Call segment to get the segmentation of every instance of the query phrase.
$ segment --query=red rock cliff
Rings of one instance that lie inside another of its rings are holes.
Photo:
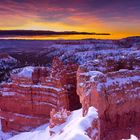
[[[69,66],[64,65],[58,58],[55,58],[52,65],[52,69],[50,70],[46,67],[26,67],[21,70],[20,69],[16,70],[11,74],[12,82],[10,83],[5,83],[1,84],[0,91],[0,116],[2,120],[2,127],[3,131],[27,131],[33,128],[49,121],[50,116],[50,112],[52,109],[59,110],[62,108],[70,109],[74,109],[74,105],[70,107],[71,104],[68,102],[74,100],[75,96],[79,97],[76,94],[76,87],[70,86],[74,83],[72,82],[76,83],[76,75],[77,65],[73,64],[69,64]],[[72,103],[77,103],[77,99],[76,101]],[[71,69],[67,68],[71,66]]]
[[[140,112],[139,108],[140,104],[140,70],[122,70],[115,72],[109,72],[106,74],[96,71],[87,71],[83,68],[79,68],[77,74],[77,93],[80,97],[80,101],[82,105],[83,111],[83,115],[85,115],[86,114],[89,107],[92,106],[96,107],[98,109],[99,117],[100,129],[99,127],[100,132],[99,139],[102,140],[119,140],[122,138],[129,138],[130,134],[134,134],[139,137],[140,137],[140,122],[139,120],[140,116]]]

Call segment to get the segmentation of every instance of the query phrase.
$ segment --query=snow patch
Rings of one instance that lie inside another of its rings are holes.
[[[24,77],[31,78],[32,76],[33,70],[34,72],[34,67],[30,66],[23,68],[22,71],[18,73],[19,78],[20,77]]]
[[[74,111],[72,113],[68,118],[65,123],[62,124],[54,127],[52,128],[46,127],[46,128],[42,130],[36,130],[33,132],[28,132],[22,133],[11,138],[8,140],[64,140],[62,139],[71,140],[90,140],[89,136],[88,136],[86,131],[90,126],[91,128],[92,122],[93,120],[98,118],[98,114],[97,111],[94,107],[90,107],[86,116],[84,118],[82,115],[82,109]],[[98,132],[97,129],[95,129],[92,134],[94,135]],[[50,130],[52,133],[52,135],[50,135]]]
[[[1,95],[4,96],[13,96],[17,94],[14,92],[0,92]]]
[[[130,139],[121,139],[124,140],[137,140],[139,139],[135,136],[133,135],[132,134]]]

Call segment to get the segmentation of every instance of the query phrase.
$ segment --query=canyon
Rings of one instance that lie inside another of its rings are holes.
[[[3,132],[12,132],[14,135],[20,132],[29,131],[38,126],[50,122],[50,134],[53,134],[53,127],[58,126],[66,122],[71,114],[71,111],[82,108],[82,117],[86,116],[90,107],[95,107],[99,115],[91,121],[92,126],[86,129],[85,131],[90,139],[95,140],[119,140],[123,138],[129,138],[131,134],[133,134],[140,138],[140,112],[139,108],[140,104],[140,37],[131,37],[126,39],[116,40],[74,40],[42,41],[41,43],[37,41],[25,41],[13,41],[9,47],[10,41],[7,41],[6,46],[7,49],[4,49],[1,41],[0,46],[0,50],[6,50],[3,53],[8,53],[8,55],[1,55],[0,60],[4,67],[6,62],[9,65],[3,71],[3,76],[1,76],[0,93],[0,115]],[[9,64],[7,60],[2,60],[7,57],[10,58],[13,63]],[[42,46],[35,49],[32,47],[40,43]],[[93,131],[95,128],[98,132],[93,135]],[[20,47],[16,47],[17,43]],[[25,45],[25,48],[20,46]],[[35,45],[31,44],[34,42]]]

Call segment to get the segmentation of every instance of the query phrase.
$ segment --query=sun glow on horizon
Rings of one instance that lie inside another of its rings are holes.
[[[134,2],[124,3],[123,1],[119,0],[116,2],[103,2],[99,4],[99,2],[95,0],[94,2],[81,0],[81,4],[79,1],[71,1],[71,3],[67,2],[59,2],[55,1],[50,3],[49,0],[42,2],[33,1],[27,2],[23,0],[22,5],[17,1],[12,0],[8,2],[4,1],[0,1],[0,20],[1,18],[0,26],[0,30],[41,30],[64,31],[70,31],[85,32],[106,33],[110,33],[110,36],[95,36],[95,38],[106,39],[118,39],[130,36],[140,36],[140,29],[139,27],[140,23],[140,19],[138,15],[140,14],[139,2]],[[80,39],[80,37],[74,36],[68,36],[64,38],[76,39]],[[89,36],[82,35],[81,39]],[[38,37],[43,39],[45,37]]]

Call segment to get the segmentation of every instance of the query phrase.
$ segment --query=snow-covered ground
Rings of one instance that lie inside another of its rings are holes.
[[[16,74],[20,77],[22,77],[31,78],[32,76],[33,70],[34,72],[34,67],[30,66],[27,66],[27,67],[15,69],[10,73],[12,74]]]
[[[25,132],[15,136],[13,136],[9,133],[3,133],[1,130],[1,122],[0,125],[0,140],[65,140],[91,140],[86,131],[91,125],[93,120],[98,118],[98,114],[96,109],[94,107],[90,107],[88,112],[86,116],[84,118],[82,115],[82,109],[77,110],[72,112],[70,116],[68,117],[66,122],[60,125],[54,126],[56,127],[50,128],[48,125],[50,124],[46,124],[39,127],[30,132]],[[133,135],[132,134],[130,139],[121,139],[124,140],[137,140],[139,139],[135,136]],[[95,134],[98,133],[98,130],[96,129],[93,130],[93,135],[97,135]],[[53,134],[51,135],[50,136],[50,131],[52,132],[53,130]]]
[[[0,133],[0,140],[6,140],[10,138],[11,136],[11,134],[9,133],[3,133],[1,130]]]
[[[50,129],[48,125],[48,124],[43,125],[34,130],[30,132],[25,132],[18,135],[12,137],[10,133],[2,133],[4,132],[0,131],[0,140],[65,140],[91,140],[87,134],[86,130],[91,126],[91,123],[93,120],[98,118],[98,114],[96,109],[94,107],[90,107],[88,112],[86,116],[84,118],[82,115],[82,109],[77,110],[72,112],[72,114],[68,117],[66,122],[65,123],[54,127],[55,128]],[[130,139],[121,139],[124,140],[137,140],[139,139],[135,136],[133,135],[132,134]],[[93,133],[94,135],[98,132],[97,129],[94,129]],[[50,135],[50,131],[52,131],[55,133],[51,135]],[[1,124],[0,127],[1,129]]]
[[[89,136],[88,136],[86,131],[91,125],[93,120],[98,118],[98,114],[95,108],[91,107],[90,107],[88,112],[86,116],[84,118],[82,115],[82,109],[71,112],[73,113],[68,117],[66,122],[51,129],[47,126],[42,129],[42,127],[34,130],[35,131],[29,132],[22,133],[13,137],[12,137],[9,139],[8,140],[64,140],[62,139],[69,140],[90,140]],[[8,135],[5,135],[6,137],[1,137],[2,140],[7,140],[7,139],[8,137]],[[51,131],[53,131],[55,134],[54,133],[51,137],[50,132]],[[96,128],[93,132],[94,132],[95,135],[97,132]]]
[[[139,139],[135,136],[133,135],[132,134],[130,139],[121,139],[124,140],[137,140]]]

